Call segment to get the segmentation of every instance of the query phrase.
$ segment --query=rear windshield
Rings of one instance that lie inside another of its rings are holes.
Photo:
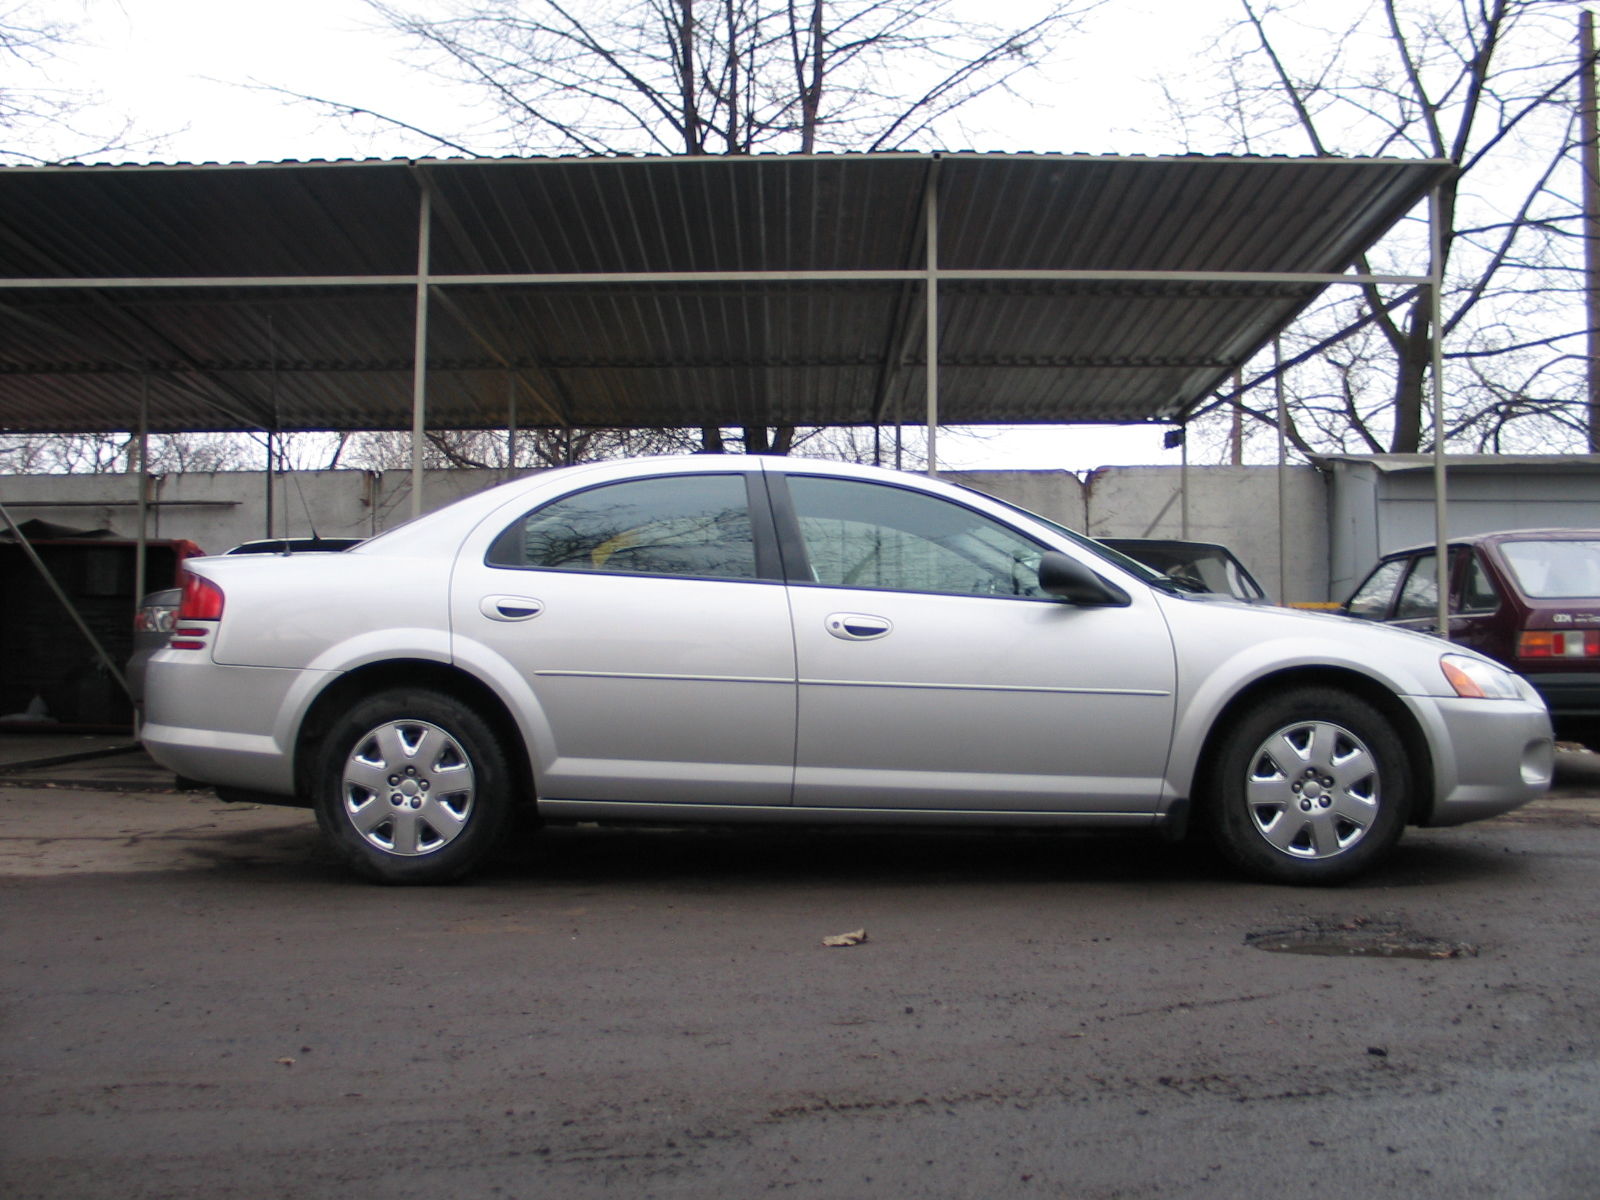
[[[1530,598],[1600,597],[1600,540],[1527,540],[1501,543],[1500,550],[1522,591]]]

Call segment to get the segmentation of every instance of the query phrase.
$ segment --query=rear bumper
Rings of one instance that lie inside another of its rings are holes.
[[[1600,672],[1553,672],[1524,675],[1544,699],[1552,714],[1556,716],[1600,716]]]
[[[179,774],[202,783],[287,795],[294,793],[294,733],[298,708],[309,688],[331,673],[272,668],[223,666],[201,659],[183,658],[186,652],[166,650],[153,657],[147,674],[146,715],[139,736],[153,759]]]
[[[1419,813],[1419,824],[1434,826],[1454,825],[1508,812],[1542,795],[1550,786],[1554,767],[1554,747],[1549,713],[1537,702],[1426,697],[1409,700],[1433,743],[1434,789],[1431,810]]]

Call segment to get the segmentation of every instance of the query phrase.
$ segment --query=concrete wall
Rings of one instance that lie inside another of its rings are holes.
[[[208,552],[219,553],[241,542],[271,536],[370,536],[410,518],[410,471],[373,472],[336,470],[298,472],[273,478],[272,521],[268,528],[266,478],[263,472],[186,473],[152,478],[148,538],[187,538]],[[32,518],[85,528],[108,528],[127,538],[138,535],[137,478],[129,475],[74,476],[34,475],[0,478],[0,497],[17,521]],[[496,471],[427,471],[424,476],[424,492],[430,509],[504,481],[507,473]]]
[[[1228,545],[1274,599],[1284,602],[1329,600],[1328,497],[1322,473],[1311,467],[1292,467],[1283,472],[1265,467],[1149,467],[1101,467],[1082,482],[1067,472],[1004,472],[962,473],[950,476],[1095,537],[1163,537],[1218,542]],[[1280,520],[1285,551],[1280,573]],[[1280,510],[1280,481],[1283,488],[1283,504]]]
[[[1227,543],[1273,596],[1296,600],[1325,600],[1328,586],[1327,505],[1320,474],[1309,467],[1287,471],[1288,587],[1281,585],[1278,567],[1278,473],[1274,468],[1243,468],[1191,468],[1188,472],[1190,538]],[[1117,467],[1097,470],[1085,481],[1067,471],[997,471],[949,473],[945,478],[982,490],[1093,536],[1182,536],[1181,467]],[[295,473],[274,479],[272,535],[368,536],[406,520],[410,514],[410,474],[406,472],[333,471]],[[172,475],[152,480],[151,538],[187,538],[213,554],[247,540],[268,536],[266,480],[261,471]],[[0,496],[18,521],[33,518],[85,528],[109,528],[128,538],[137,535],[136,477],[124,475],[78,476],[47,475],[0,478]],[[504,471],[429,471],[423,486],[429,509],[505,480]]]

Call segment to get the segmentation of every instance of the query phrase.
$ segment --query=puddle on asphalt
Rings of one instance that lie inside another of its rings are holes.
[[[1303,928],[1257,932],[1246,935],[1245,944],[1270,952],[1341,957],[1361,957],[1441,960],[1478,956],[1478,947],[1469,943],[1451,942],[1417,933],[1396,924],[1358,919],[1338,925],[1312,925]]]

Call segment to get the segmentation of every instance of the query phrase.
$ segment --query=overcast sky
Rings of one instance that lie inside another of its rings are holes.
[[[175,162],[295,160],[403,155],[422,149],[416,141],[348,127],[309,105],[292,103],[265,88],[274,87],[372,107],[425,127],[468,128],[473,118],[460,95],[408,66],[406,45],[381,27],[361,0],[51,0],[44,7],[79,23],[79,39],[50,70],[56,85],[98,90],[108,113],[127,114],[147,140],[129,159]],[[1163,132],[1156,76],[1183,71],[1199,41],[1235,13],[1235,0],[1111,0],[1044,70],[1024,82],[1026,100],[1001,97],[973,114],[969,145],[941,148],[1139,154],[1179,149]],[[1064,467],[1078,471],[1102,464],[1176,462],[1177,452],[1162,449],[1163,428],[1031,428],[1012,436],[942,440],[941,457],[952,467]],[[412,9],[440,11],[437,0],[413,0]]]

